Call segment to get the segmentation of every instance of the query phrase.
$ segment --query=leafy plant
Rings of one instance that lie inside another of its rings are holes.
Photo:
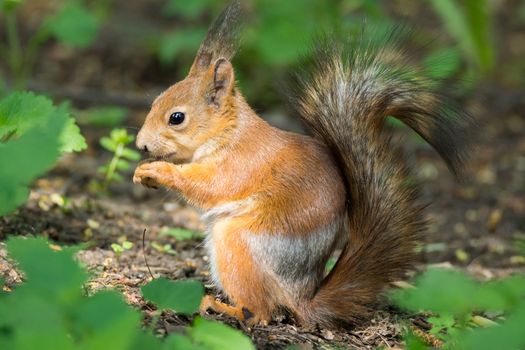
[[[492,19],[490,15],[490,2],[486,0],[468,0],[464,1],[450,0],[430,0],[436,12],[440,17],[446,28],[450,34],[458,43],[469,62],[475,67],[483,73],[487,73],[494,67],[495,55],[494,44],[491,36],[492,32]]]
[[[402,307],[412,311],[430,311],[435,315],[427,320],[433,324],[431,332],[443,340],[448,348],[475,349],[517,349],[525,346],[525,335],[522,331],[522,326],[525,322],[525,276],[514,276],[488,283],[480,283],[456,271],[432,269],[416,279],[416,288],[393,292],[393,300]],[[479,315],[484,313],[490,313],[494,315],[505,315],[497,318],[495,323],[485,317]]]
[[[194,231],[182,228],[173,228],[165,227],[160,231],[160,236],[163,237],[167,236],[175,238],[178,241],[183,241],[193,239],[202,239],[204,236],[202,232]]]
[[[36,62],[40,48],[48,39],[53,38],[64,44],[74,48],[85,48],[95,41],[100,24],[98,18],[88,10],[81,0],[66,1],[57,13],[45,18],[38,29],[29,38],[27,43],[22,42],[19,34],[20,30],[18,22],[17,10],[24,4],[25,0],[2,0],[0,4],[0,11],[5,19],[6,45],[0,44],[0,57],[5,52],[11,75],[15,82],[15,88],[20,89],[24,88]]]
[[[49,99],[29,92],[17,92],[0,101],[0,164],[4,164],[0,169],[0,216],[12,211],[27,200],[29,191],[28,187],[33,180],[53,166],[60,155],[66,152],[73,152],[80,151],[86,148],[86,143],[73,119],[68,113],[66,105],[54,106]]]
[[[18,263],[18,268],[25,273],[24,283],[15,287],[9,292],[0,293],[0,348],[17,350],[28,349],[98,349],[102,348],[119,349],[199,349],[204,350],[255,349],[249,339],[239,331],[222,324],[196,317],[192,326],[187,327],[185,334],[173,334],[162,340],[156,337],[152,333],[140,330],[140,313],[135,309],[127,306],[119,292],[106,290],[87,297],[81,288],[87,281],[88,275],[72,257],[78,249],[70,248],[52,251],[44,239],[15,237],[7,240],[7,248],[10,257]],[[174,309],[189,315],[197,311],[204,289],[200,283],[193,281],[183,281],[177,282],[161,279],[150,282],[142,288],[144,297],[164,308]]]
[[[173,255],[176,255],[177,253],[173,248],[171,244],[166,244],[162,245],[156,242],[152,242],[151,245],[154,249],[161,253],[165,253]]]
[[[100,173],[104,174],[104,187],[108,186],[111,181],[122,181],[123,178],[120,172],[130,169],[130,161],[138,161],[140,158],[140,154],[136,151],[128,147],[129,144],[134,141],[134,136],[128,134],[126,129],[113,129],[110,133],[110,137],[102,137],[100,140],[100,144],[107,150],[113,153],[113,156],[109,163],[99,168]]]
[[[125,250],[129,250],[133,247],[133,243],[126,240],[122,241],[124,242],[118,243],[113,243],[112,242],[111,247],[115,254],[117,258],[118,259]]]
[[[87,48],[96,38],[98,33],[99,25],[98,20],[95,15],[85,8],[85,6],[79,1],[68,1],[65,6],[61,8],[59,12],[47,20],[47,24],[50,34],[60,42],[75,48]]]

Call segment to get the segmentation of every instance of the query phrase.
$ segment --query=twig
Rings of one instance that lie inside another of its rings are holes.
[[[147,230],[146,227],[143,231],[142,240],[142,247],[143,257],[147,268],[149,273],[152,278],[152,279],[156,279],[155,278],[151,270],[146,257],[145,248],[145,235]]]

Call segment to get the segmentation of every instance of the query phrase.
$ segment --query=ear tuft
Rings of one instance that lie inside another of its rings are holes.
[[[207,33],[201,44],[189,73],[192,76],[206,72],[212,62],[221,57],[231,60],[235,53],[239,44],[239,40],[241,24],[243,18],[241,4],[239,0],[233,0],[223,11],[212,24],[209,28]]]

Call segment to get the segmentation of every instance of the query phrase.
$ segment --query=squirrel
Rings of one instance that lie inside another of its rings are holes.
[[[140,164],[134,172],[133,182],[155,188],[161,186],[178,192],[192,205],[200,209],[207,226],[206,247],[210,256],[211,276],[216,286],[228,297],[229,305],[209,295],[202,300],[201,309],[225,313],[249,324],[266,324],[286,309],[297,323],[308,326],[335,327],[354,325],[365,320],[388,284],[404,277],[416,259],[416,247],[426,226],[416,186],[410,181],[408,165],[388,130],[387,117],[392,116],[410,127],[437,151],[454,174],[460,174],[468,154],[469,116],[448,106],[448,101],[432,90],[430,81],[408,67],[404,53],[396,47],[398,31],[394,30],[381,41],[368,40],[363,33],[345,42],[326,39],[320,40],[313,54],[313,63],[294,79],[295,87],[288,100],[311,131],[311,136],[284,131],[270,125],[254,112],[237,87],[231,61],[237,49],[241,8],[236,0],[213,22],[202,43],[186,78],[176,83],[155,99],[136,140],[137,147],[152,156],[152,161]],[[342,246],[342,251],[334,267],[326,275],[325,270],[328,259]]]

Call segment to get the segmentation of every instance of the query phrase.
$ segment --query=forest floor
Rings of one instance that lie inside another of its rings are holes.
[[[123,292],[127,302],[143,311],[145,323],[149,321],[154,309],[141,298],[140,286],[152,279],[144,255],[155,278],[183,279],[190,278],[204,282],[209,293],[216,293],[209,279],[208,257],[200,238],[178,240],[162,233],[168,228],[181,227],[200,232],[204,230],[197,211],[187,206],[171,192],[149,190],[132,184],[130,174],[124,182],[110,187],[109,196],[90,192],[89,181],[97,176],[95,171],[109,156],[97,147],[100,130],[86,130],[85,135],[90,146],[88,152],[65,157],[51,173],[34,184],[28,203],[13,214],[0,219],[0,241],[11,235],[44,235],[59,244],[74,244],[84,242],[87,246],[77,256],[92,274],[88,289],[92,291],[113,287]],[[525,98],[523,94],[487,88],[476,97],[464,102],[465,106],[479,121],[479,135],[466,180],[458,183],[433,151],[414,137],[405,137],[406,152],[416,165],[416,177],[422,184],[422,201],[429,204],[426,213],[429,223],[418,271],[433,265],[461,268],[480,280],[488,280],[525,270],[525,261],[514,248],[516,240],[525,239]],[[285,320],[250,329],[226,316],[211,313],[205,317],[220,320],[242,330],[251,337],[259,349],[281,349],[292,343],[308,348],[329,344],[360,348],[394,347],[401,346],[402,323],[409,324],[427,332],[430,326],[422,315],[407,315],[385,303],[364,326],[344,331],[300,328]],[[164,312],[156,328],[159,334],[181,331],[183,327],[191,322],[191,318]],[[5,246],[0,242],[0,274],[10,286],[20,282],[20,276],[6,257]],[[110,244],[124,240],[132,242],[134,246],[117,257]],[[131,123],[139,127],[142,115],[138,114]],[[143,232],[146,228],[146,233],[143,247]],[[168,243],[172,249],[162,249]]]

